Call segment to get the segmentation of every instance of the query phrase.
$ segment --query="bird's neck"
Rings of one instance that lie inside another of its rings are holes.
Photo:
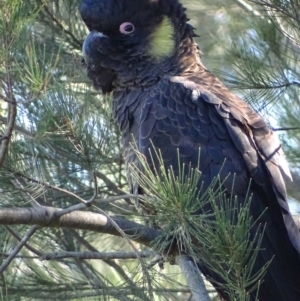
[[[175,55],[174,64],[176,66],[175,70],[177,74],[175,75],[182,75],[194,72],[199,72],[200,70],[207,69],[203,65],[200,57],[201,51],[196,43],[193,38],[195,35],[192,26],[187,23],[182,36],[180,39],[177,50]]]

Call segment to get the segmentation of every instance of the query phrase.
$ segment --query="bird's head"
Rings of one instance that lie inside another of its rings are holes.
[[[179,44],[186,31],[187,21],[185,10],[177,0],[83,0],[79,6],[79,10],[83,20],[90,31],[83,44],[83,56],[88,71],[88,75],[96,88],[100,89],[105,93],[117,90],[129,88],[133,89],[152,85],[163,75],[173,70],[177,65],[174,60],[178,54]]]

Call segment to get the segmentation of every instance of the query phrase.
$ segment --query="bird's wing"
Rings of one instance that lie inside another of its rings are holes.
[[[253,178],[249,192],[253,195],[249,214],[255,219],[260,218],[260,223],[267,224],[261,247],[267,250],[259,254],[257,261],[257,266],[262,267],[275,255],[266,277],[264,286],[270,287],[261,291],[265,293],[270,290],[269,295],[261,296],[261,300],[300,300],[300,270],[293,267],[300,266],[299,252],[300,248],[300,240],[299,233],[290,214],[286,200],[285,186],[281,173],[281,169],[288,174],[288,169],[281,152],[280,143],[261,117],[243,102],[232,94],[214,78],[210,82],[199,80],[193,74],[193,77],[176,77],[163,79],[153,88],[142,110],[139,126],[138,143],[139,150],[148,158],[152,143],[160,150],[166,166],[172,165],[175,170],[178,161],[177,150],[179,150],[181,163],[188,163],[197,168],[200,147],[200,169],[202,173],[201,180],[208,186],[212,179],[219,174],[227,190],[237,196],[242,203],[245,199],[251,177]],[[291,298],[283,299],[275,296],[283,296],[293,289],[285,287],[285,281],[289,281],[295,290],[288,293],[296,299]],[[253,227],[252,239],[257,228]],[[282,271],[280,275],[276,275],[278,271]]]

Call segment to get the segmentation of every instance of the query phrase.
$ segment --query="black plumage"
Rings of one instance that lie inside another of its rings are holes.
[[[130,144],[134,139],[139,151],[149,160],[149,148],[154,147],[161,150],[165,166],[173,166],[176,173],[178,148],[181,162],[197,167],[198,161],[198,151],[200,147],[200,168],[205,189],[219,173],[229,198],[231,193],[236,196],[240,203],[244,202],[251,177],[250,192],[252,196],[250,215],[266,228],[253,273],[272,259],[271,263],[260,287],[258,297],[259,301],[300,301],[300,239],[299,232],[291,216],[286,199],[286,191],[282,173],[290,175],[278,140],[262,118],[240,99],[234,95],[202,65],[199,48],[192,39],[195,35],[192,27],[188,24],[184,8],[177,0],[83,0],[80,6],[80,13],[90,32],[83,45],[83,52],[89,78],[93,81],[95,87],[105,93],[113,91],[113,100],[114,114],[122,133],[126,165],[136,161],[136,156]],[[200,269],[206,276],[217,279],[216,275],[203,265],[199,264]],[[138,184],[127,174],[133,192],[139,192]],[[124,32],[125,22],[130,22],[132,32]],[[251,229],[251,238],[259,229],[258,224]],[[222,289],[218,289],[223,298],[228,299],[227,294]],[[255,300],[255,292],[252,291],[250,300]],[[233,174],[236,180],[233,186]]]

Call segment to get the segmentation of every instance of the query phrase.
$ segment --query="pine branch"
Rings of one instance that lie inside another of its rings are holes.
[[[74,33],[69,30],[56,18],[54,14],[53,15],[47,6],[48,5],[44,5],[43,8],[46,14],[45,15],[49,17],[49,19],[53,22],[55,27],[57,27],[57,31],[66,33],[70,38],[69,40],[68,38],[69,43],[73,45],[74,48],[81,49],[82,45],[81,41],[74,35]]]
[[[134,241],[141,243],[146,246],[151,247],[154,241],[161,237],[162,232],[125,219],[116,217],[110,217],[108,218],[104,215],[89,212],[79,211],[72,211],[61,216],[61,210],[53,207],[36,207],[32,208],[12,208],[0,209],[0,224],[6,225],[19,224],[34,225],[35,228],[44,226],[51,227],[63,227],[88,230],[100,233],[105,233],[118,236],[122,236],[122,233],[114,226],[117,225],[119,229]],[[184,269],[184,275],[190,279],[194,279],[195,269],[191,269],[190,263],[185,269],[186,261],[179,258],[180,267]],[[64,254],[60,255],[54,255],[40,254],[43,259],[52,259],[63,258],[68,255]],[[79,256],[80,255],[76,252],[69,257],[75,257],[79,259],[89,258],[87,254]],[[109,253],[105,259],[111,259],[114,255],[109,256]],[[206,290],[202,291],[201,295],[206,294]],[[28,240],[26,236],[26,241],[22,243],[22,247]],[[169,248],[164,252],[170,254]],[[81,203],[76,206],[85,206]],[[191,286],[194,287],[195,279]],[[96,256],[94,253],[92,256]]]
[[[16,289],[8,289],[8,294],[16,295],[20,292],[25,293],[25,294],[29,292],[35,294],[35,295],[39,294],[39,301],[40,299],[40,294],[43,293],[43,300],[53,300],[53,295],[55,292],[55,300],[87,300],[87,297],[95,297],[94,301],[95,300],[108,300],[110,299],[99,299],[99,296],[105,296],[108,294],[115,298],[113,300],[119,300],[121,296],[132,295],[132,287],[121,287],[123,288],[115,287],[109,287],[94,289],[87,287],[80,289],[80,292],[73,292],[67,291],[65,287],[52,288],[50,292],[40,290],[35,287],[31,288],[25,288],[21,287]],[[184,294],[189,293],[189,289],[177,289],[157,288],[153,290],[159,294],[163,296],[167,293],[180,294]],[[133,291],[139,294],[143,293],[143,288],[139,288]]]
[[[137,290],[138,286],[136,282],[128,275],[118,263],[119,262],[111,259],[102,259],[105,263],[114,269],[122,278],[133,290]],[[77,231],[73,230],[72,229],[72,233],[75,238],[88,250],[93,253],[99,253],[90,243],[79,235]],[[148,301],[152,300],[150,299],[149,299],[147,295],[143,292],[143,300]]]
[[[112,223],[108,219],[105,215],[91,212],[79,211],[73,211],[62,216],[59,217],[61,209],[52,207],[44,207],[27,208],[0,208],[0,224],[5,225],[36,225],[42,227],[63,227],[75,229],[87,230],[119,236],[122,236]],[[118,226],[121,230],[133,240],[146,246],[150,247],[151,243],[161,235],[161,231],[145,226],[141,224],[118,217],[110,217]],[[78,209],[85,209],[84,204],[78,204]]]
[[[74,211],[58,217],[59,213],[61,209],[50,207],[36,207],[32,208],[0,208],[0,224],[5,225],[34,225],[38,227],[62,227],[94,231],[100,233],[104,233],[118,236],[122,236],[112,223],[106,216],[92,212]],[[162,235],[161,231],[118,217],[110,217],[113,222],[117,224],[120,229],[133,240],[146,246],[151,247],[154,241]],[[183,271],[187,279],[194,279],[196,275],[194,270],[190,265],[190,259],[182,258],[179,255],[176,259]],[[300,231],[300,216],[294,216],[294,219]],[[195,283],[189,283],[193,292],[192,288]]]
[[[146,258],[151,257],[156,255],[156,252],[152,251],[139,251],[137,256],[136,252],[116,251],[118,252],[64,252],[48,253],[44,253],[40,256],[42,257],[35,256],[34,258],[39,258],[42,260],[56,260],[68,258],[75,258],[80,260],[89,259],[105,260],[118,259],[124,260],[125,259],[135,259],[139,256],[141,258]]]
[[[177,264],[179,265],[183,273],[184,274],[191,291],[193,295],[193,300],[198,301],[210,301],[210,297],[207,293],[204,282],[202,276],[197,267],[195,262],[188,256],[187,256],[181,255],[183,256],[177,256],[176,259]]]

